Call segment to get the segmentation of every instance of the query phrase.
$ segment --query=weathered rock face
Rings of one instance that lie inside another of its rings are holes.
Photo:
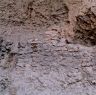
[[[1,6],[0,13],[1,17],[0,20],[3,22],[0,24],[10,25],[10,24],[12,25],[19,26],[27,24],[32,24],[32,27],[40,28],[44,28],[45,26],[45,28],[50,26],[56,24],[63,22],[68,19],[68,12],[69,10],[67,6],[63,1],[64,0],[40,0],[42,1],[31,0],[25,1],[27,0],[20,0],[14,1],[14,0],[4,1],[5,0],[1,1],[0,8]]]
[[[89,8],[87,12],[85,12],[85,15],[80,15],[76,17],[76,21],[77,19],[76,24],[76,28],[74,29],[75,33],[75,40],[77,40],[81,43],[87,45],[96,45],[96,7],[91,7],[93,8]]]
[[[95,9],[96,1],[84,0],[1,0],[0,3],[0,95],[96,95],[96,48],[95,35],[96,37],[95,31],[96,25],[95,27],[96,21],[95,14],[96,10]]]
[[[64,4],[62,0],[61,1],[57,0],[52,0],[54,1],[48,0],[43,0],[42,2],[38,1],[40,2],[34,1],[32,3],[32,1],[28,3],[27,9],[26,12],[28,17],[32,20],[32,24],[35,25],[33,24],[38,25],[40,26],[38,27],[42,26],[43,26],[43,27],[48,25],[49,24],[50,25],[51,23],[51,25],[55,23],[55,24],[58,23],[62,22],[66,19],[68,18],[68,10],[69,12],[67,5],[65,3]]]

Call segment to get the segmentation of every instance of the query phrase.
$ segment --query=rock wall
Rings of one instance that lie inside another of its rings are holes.
[[[96,53],[95,30],[95,14],[96,10],[95,8],[96,4],[96,0],[26,0],[0,0],[0,95],[95,95],[96,91]]]

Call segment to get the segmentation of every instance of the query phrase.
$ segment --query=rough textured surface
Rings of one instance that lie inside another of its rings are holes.
[[[65,20],[67,20],[68,16],[68,12],[69,10],[67,6],[63,1],[64,0],[36,0],[38,1],[34,0],[16,0],[18,1],[14,0],[2,0],[0,3],[0,13],[1,19],[0,17],[1,22],[4,22],[0,24],[3,25],[1,24],[6,25],[10,25],[19,26],[29,24],[31,24],[33,28],[39,28],[39,31],[41,28],[44,29],[54,24],[57,24],[63,22]]]
[[[96,37],[95,30],[95,14],[96,10],[95,10],[96,0],[0,0],[0,95],[95,95],[96,93],[96,44],[92,44],[93,42],[95,43],[95,35]],[[93,39],[91,43],[89,32],[91,32]],[[81,40],[80,37],[79,39],[80,35],[84,36]],[[89,16],[87,20],[87,15]]]
[[[95,10],[96,12],[96,7],[91,7],[93,8],[89,8],[87,12],[85,12],[85,15],[80,15],[76,17],[77,21],[76,24],[76,28],[74,29],[75,31],[76,36],[75,34],[75,40],[79,40],[80,41],[81,39],[81,43],[88,45],[96,45],[96,15]]]

